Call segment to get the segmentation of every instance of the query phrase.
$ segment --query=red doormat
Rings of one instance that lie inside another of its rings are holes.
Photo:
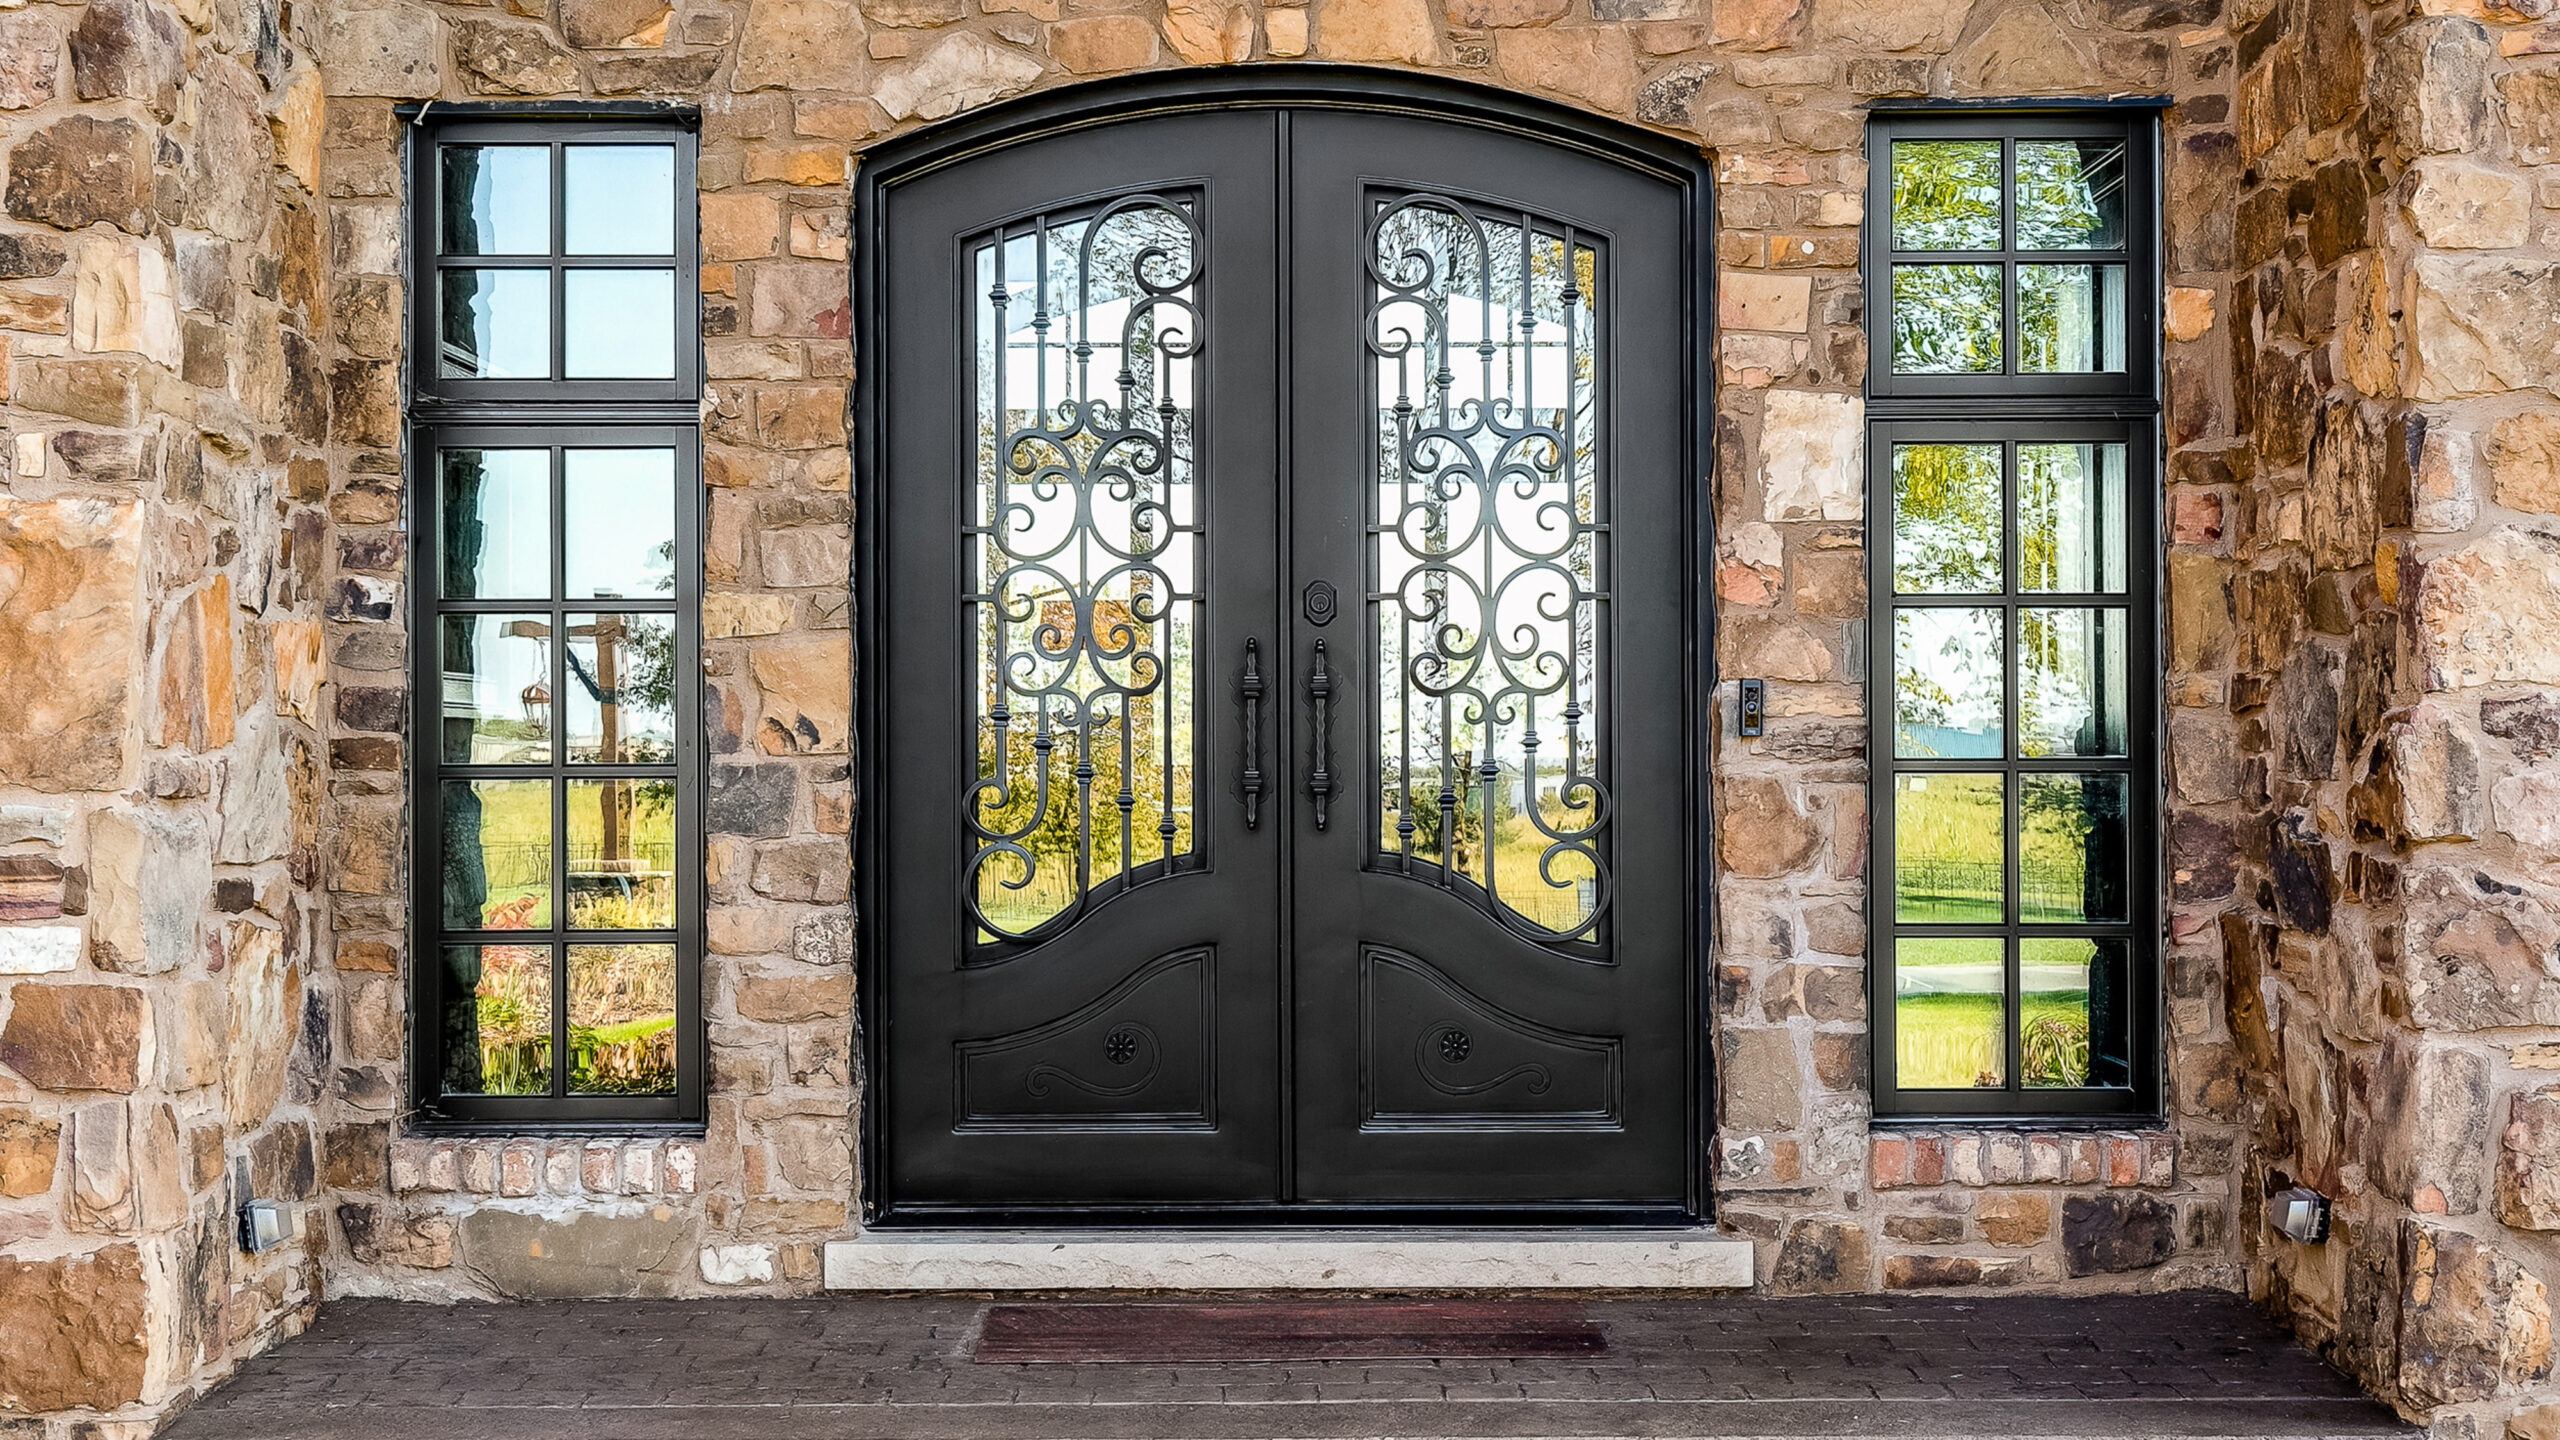
[[[1346,1300],[1321,1302],[1225,1302],[991,1305],[971,1357],[988,1364],[1081,1363],[1267,1362],[1333,1360],[1534,1358],[1597,1355],[1607,1351],[1606,1335],[1577,1302],[1547,1300],[1403,1302]]]

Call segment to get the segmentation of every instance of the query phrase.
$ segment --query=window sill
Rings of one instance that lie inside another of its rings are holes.
[[[1879,1121],[1873,1128],[1870,1141],[1871,1183],[1876,1190],[1954,1186],[2064,1185],[2115,1188],[2166,1188],[2177,1183],[2178,1136],[2152,1122],[2141,1128],[2040,1122],[2028,1126]]]
[[[560,1131],[529,1133],[526,1126],[497,1131],[483,1126],[468,1134],[440,1128],[424,1128],[391,1142],[388,1189],[401,1197],[446,1194],[499,1198],[688,1196],[696,1193],[701,1151],[699,1128],[678,1135],[674,1126],[651,1132],[635,1127],[600,1136],[591,1125],[577,1135]]]

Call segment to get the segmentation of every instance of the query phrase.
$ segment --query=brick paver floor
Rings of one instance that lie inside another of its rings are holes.
[[[2415,1436],[2236,1296],[2190,1293],[2122,1298],[1593,1299],[1587,1312],[1607,1330],[1605,1355],[1543,1360],[1345,1361],[1212,1365],[974,1364],[969,1351],[988,1301],[962,1297],[552,1303],[455,1306],[352,1300],[327,1306],[309,1332],[248,1363],[164,1434],[164,1440],[988,1440],[1142,1440],[1146,1437],[1810,1437],[2324,1437]]]

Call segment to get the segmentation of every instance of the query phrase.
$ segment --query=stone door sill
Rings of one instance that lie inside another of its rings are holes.
[[[1439,1290],[1490,1289],[1657,1290],[1748,1289],[1754,1282],[1752,1242],[1703,1229],[1555,1232],[1438,1230],[1169,1232],[1150,1237],[1125,1232],[929,1231],[872,1232],[825,1246],[824,1279],[828,1289],[848,1291],[1244,1290]]]

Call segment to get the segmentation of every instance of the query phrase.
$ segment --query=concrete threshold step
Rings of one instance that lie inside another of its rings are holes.
[[[1752,1242],[1701,1229],[1562,1230],[1394,1230],[1082,1231],[877,1231],[826,1245],[824,1284],[840,1291],[1264,1290],[1747,1290],[1754,1282]]]
[[[1140,1403],[779,1404],[771,1406],[472,1406],[438,1411],[438,1440],[903,1440],[1500,1440],[2103,1440],[2365,1440],[2369,1437],[2421,1440],[2423,1432],[2399,1424],[2367,1400],[2269,1396],[2259,1400],[2196,1399],[2037,1401],[1973,1398],[1906,1401],[1568,1401],[1482,1400],[1462,1402]],[[415,1440],[416,1415],[303,1404],[286,1409],[236,1408],[213,1435],[271,1440]]]

